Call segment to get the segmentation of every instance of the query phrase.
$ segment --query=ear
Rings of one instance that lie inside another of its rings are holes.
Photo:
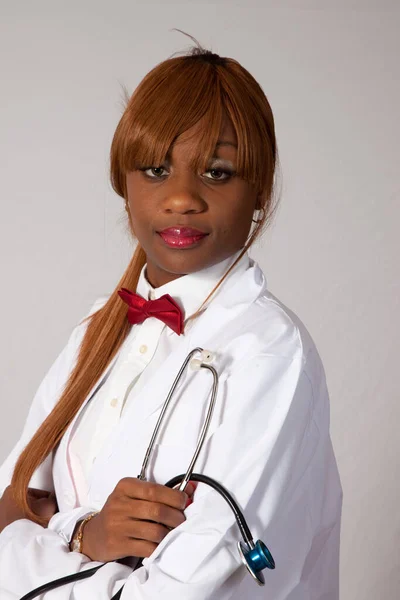
[[[131,215],[130,210],[129,203],[127,200],[125,203],[125,210],[127,215],[129,228],[129,231],[132,236],[132,237],[136,239]]]

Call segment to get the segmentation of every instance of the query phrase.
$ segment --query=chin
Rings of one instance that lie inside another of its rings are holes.
[[[203,256],[190,256],[190,251],[185,250],[181,251],[177,251],[176,256],[168,257],[167,261],[165,255],[161,260],[153,261],[157,268],[165,272],[175,276],[181,276],[199,271],[212,265],[217,263],[220,259],[207,258]]]

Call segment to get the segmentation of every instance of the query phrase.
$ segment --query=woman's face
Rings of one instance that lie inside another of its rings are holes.
[[[195,154],[199,138],[200,122],[185,132],[174,143],[166,161],[160,165],[146,165],[127,174],[127,192],[131,226],[134,234],[147,255],[147,278],[153,287],[158,287],[183,275],[195,272],[224,260],[243,247],[247,239],[257,200],[257,194],[254,186],[235,176],[237,153],[235,132],[229,119],[225,118],[214,155],[210,160],[207,171],[198,173],[190,166],[190,157]]]

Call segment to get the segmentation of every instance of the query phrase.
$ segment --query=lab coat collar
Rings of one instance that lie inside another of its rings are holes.
[[[255,302],[259,296],[265,293],[267,284],[263,273],[258,265],[247,256],[246,268],[232,269],[230,275],[221,286],[218,295],[212,299],[208,308],[193,320],[193,325],[185,336],[178,348],[168,356],[159,369],[157,378],[148,382],[141,390],[135,400],[135,419],[145,420],[161,407],[179,370],[190,351],[197,347],[201,347],[215,353],[217,371],[219,362],[223,362],[224,350],[224,341],[221,332],[229,322],[238,322],[239,315]],[[133,404],[126,410],[124,418],[129,419],[129,413]],[[182,377],[180,385],[184,385],[185,377]]]
[[[138,294],[147,299],[157,299],[165,294],[169,294],[178,304],[183,311],[185,323],[185,330],[189,318],[196,313],[204,301],[226,272],[239,256],[242,250],[237,251],[239,252],[216,264],[197,272],[185,275],[176,279],[157,288],[152,287],[146,276],[146,265],[142,268],[136,290]],[[238,262],[221,285],[215,292],[212,297],[213,302],[220,293],[222,288],[230,285],[230,281],[248,268],[251,260],[246,252]],[[167,336],[176,335],[172,329],[167,329]]]

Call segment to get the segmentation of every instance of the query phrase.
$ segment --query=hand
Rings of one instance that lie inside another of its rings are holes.
[[[56,498],[54,492],[50,492],[34,488],[28,488],[28,503],[30,507],[38,516],[43,517],[49,520],[58,510],[58,506]]]
[[[58,511],[58,507],[54,493],[34,488],[28,488],[28,492],[27,497],[30,508],[38,515],[49,519]],[[5,490],[0,500],[0,532],[10,524],[19,519],[27,518],[26,513],[20,509],[14,498],[12,487],[9,485]]]
[[[106,562],[129,556],[142,557],[149,557],[170,530],[185,522],[185,516],[183,512],[195,487],[191,482],[187,485],[185,493],[162,485],[127,477],[121,479],[107,500],[101,511],[85,525],[82,542],[82,552],[94,561]]]

